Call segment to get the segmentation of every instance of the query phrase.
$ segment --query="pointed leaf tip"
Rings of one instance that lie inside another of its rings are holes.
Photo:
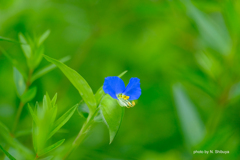
[[[85,102],[89,108],[90,112],[90,114],[93,114],[96,108],[96,101],[93,92],[91,88],[85,79],[77,72],[59,61],[49,57],[45,55],[44,54],[44,58],[50,62],[54,64],[60,69],[73,85],[79,92],[82,97],[82,98]]]
[[[120,107],[115,99],[111,98],[109,95],[105,95],[100,104],[101,113],[102,113],[104,121],[107,126],[109,130],[110,139],[110,143],[108,144],[111,144],[117,133],[120,127],[124,113],[124,107]]]
[[[4,153],[10,160],[17,160],[10,154],[0,145],[0,148]]]
[[[78,105],[77,103],[76,105],[75,105],[71,108],[56,121],[50,134],[49,135],[48,139],[52,137],[64,124],[68,122],[68,121],[74,113]]]
[[[44,149],[38,153],[38,156],[42,156],[50,152],[60,146],[65,140],[66,139],[63,139],[59,141],[48,147]]]

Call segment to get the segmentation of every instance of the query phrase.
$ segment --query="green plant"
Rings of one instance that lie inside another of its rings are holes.
[[[60,140],[52,144],[49,143],[51,137],[71,118],[77,107],[80,116],[87,118],[74,141],[72,141],[70,147],[66,148],[61,157],[65,159],[81,144],[88,134],[89,130],[95,122],[104,121],[109,129],[110,143],[112,142],[118,131],[124,114],[124,107],[133,107],[136,103],[128,101],[129,96],[126,96],[121,93],[119,98],[115,98],[105,94],[102,85],[98,90],[95,95],[86,80],[78,73],[61,62],[69,59],[65,58],[59,61],[44,55],[45,59],[54,64],[34,72],[41,60],[43,55],[43,48],[42,44],[49,34],[47,30],[36,42],[29,38],[28,40],[21,34],[19,34],[20,43],[28,64],[29,75],[27,77],[23,70],[11,56],[4,51],[3,52],[12,63],[14,66],[14,80],[17,92],[20,102],[14,125],[11,132],[4,124],[0,123],[3,131],[1,134],[11,147],[16,147],[25,159],[39,159],[43,158],[52,159],[53,157],[50,153],[64,143],[65,139]],[[47,93],[44,97],[42,106],[37,102],[33,109],[28,103],[28,108],[33,120],[32,131],[33,146],[35,154],[34,156],[33,152],[25,147],[16,140],[17,135],[24,135],[30,133],[25,131],[20,131],[15,134],[21,113],[22,110],[25,105],[34,98],[37,92],[37,87],[31,87],[31,83],[55,67],[58,67],[65,75],[78,91],[82,98],[80,103],[75,105],[63,114],[60,118],[56,119],[58,107],[56,106],[57,94],[51,99]],[[1,148],[7,156],[13,158],[2,146]],[[117,77],[121,77],[128,71],[125,71]],[[126,89],[131,93],[131,88]],[[124,104],[123,107],[119,106],[119,105]],[[140,83],[136,86],[140,87]],[[119,103],[115,99],[119,99]],[[4,40],[9,41],[9,38]],[[130,87],[135,85],[131,84]],[[136,99],[141,95],[138,95]],[[137,83],[139,83],[138,79]],[[4,148],[8,148],[8,146]]]

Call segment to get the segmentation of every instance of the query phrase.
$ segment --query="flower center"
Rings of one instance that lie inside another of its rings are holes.
[[[134,101],[130,101],[129,98],[131,97],[121,94],[117,95],[117,96],[119,100],[118,103],[119,101],[120,106],[124,106],[128,108],[133,107],[135,106],[135,102]]]
[[[124,95],[120,94],[119,97],[125,99],[123,100],[127,100],[131,97]]]

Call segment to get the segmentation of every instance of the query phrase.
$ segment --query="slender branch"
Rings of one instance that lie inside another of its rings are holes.
[[[20,117],[24,106],[26,104],[24,103],[20,100],[20,102],[18,108],[16,117],[14,122],[13,127],[11,131],[11,136],[14,137],[14,133],[16,129],[19,122]],[[31,78],[33,71],[34,70],[29,70],[29,73],[27,81],[26,86],[25,92],[27,92],[31,84]],[[7,150],[9,149],[9,145],[6,146]],[[5,159],[5,155],[3,155],[3,160]]]
[[[72,145],[67,153],[64,157],[63,160],[67,159],[70,155],[82,142],[85,138],[87,134],[90,127],[92,126],[95,115],[98,113],[99,108],[97,108],[93,114],[90,114],[86,121],[84,123],[79,133],[73,142]]]
[[[13,126],[12,130],[12,134],[15,132],[17,125],[19,121],[20,117],[24,104],[23,102],[20,102],[17,112],[17,113]]]
[[[35,160],[37,160],[39,157],[37,153],[34,159]]]
[[[19,122],[19,121],[23,107],[24,107],[25,103],[24,103],[20,100],[19,106],[17,112],[17,113],[13,126],[12,130],[12,134],[14,134],[15,131]],[[33,71],[34,70],[29,70],[28,80],[27,80],[25,92],[27,92],[31,84],[31,78]]]

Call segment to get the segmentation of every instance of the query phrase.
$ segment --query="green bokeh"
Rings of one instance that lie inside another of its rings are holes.
[[[115,76],[128,69],[128,73],[122,77],[126,85],[131,77],[138,77],[141,81],[142,94],[134,108],[126,109],[120,129],[112,144],[109,146],[109,139],[108,130],[104,123],[98,123],[92,128],[88,137],[80,147],[73,153],[69,159],[136,160],[186,160],[190,159],[203,160],[234,160],[240,159],[240,107],[240,57],[239,53],[240,21],[240,2],[236,0],[203,0],[199,1],[179,0],[140,0],[127,1],[93,0],[85,1],[67,0],[41,0],[37,1],[27,0],[0,0],[0,36],[17,40],[20,32],[31,37],[37,37],[50,28],[51,33],[44,43],[46,55],[58,59],[70,55],[71,59],[66,64],[82,75],[92,88],[94,93],[103,83],[106,76]],[[57,92],[58,115],[61,115],[81,100],[79,93],[58,68],[35,81],[32,85],[38,87],[37,95],[30,103],[41,102],[44,94],[48,92],[51,98]],[[13,68],[11,63],[0,51],[0,121],[10,128],[12,127],[19,102],[13,77]],[[62,127],[66,132],[57,133],[53,138],[55,142],[60,139],[72,140],[78,133],[85,120],[76,112],[67,124]],[[4,41],[0,41],[0,46],[19,62],[22,67],[27,71],[27,63],[19,44]],[[32,120],[25,104],[17,130],[32,128]],[[193,150],[229,150],[230,154],[215,154],[209,155],[193,154]],[[17,139],[29,148],[33,149],[31,136],[24,136]],[[196,141],[189,142],[190,136],[194,136],[199,128],[189,128],[188,123],[194,121],[193,126],[203,126],[201,133],[197,133]],[[49,64],[44,58],[37,70]],[[4,139],[0,137],[0,144],[6,145]],[[193,111],[196,116],[189,116]],[[14,151],[9,150],[14,156]],[[4,154],[0,151],[0,157]]]

